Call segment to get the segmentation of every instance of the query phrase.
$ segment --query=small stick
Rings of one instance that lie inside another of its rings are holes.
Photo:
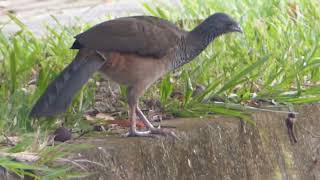
[[[3,133],[1,134],[5,137],[6,141],[6,144],[10,146],[15,146],[15,144],[11,141],[9,137]]]
[[[290,139],[291,143],[297,143],[297,139],[296,138],[293,130],[294,124],[296,120],[295,117],[296,117],[295,114],[291,113],[289,114],[288,115],[288,116],[285,121],[285,123],[287,127],[289,139]]]

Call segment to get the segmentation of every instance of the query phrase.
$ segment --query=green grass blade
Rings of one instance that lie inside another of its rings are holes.
[[[214,94],[219,94],[227,90],[232,88],[238,84],[242,78],[248,75],[254,70],[258,69],[260,67],[265,63],[266,63],[270,56],[268,55],[261,59],[245,68],[235,75],[223,85],[221,89],[220,89]]]

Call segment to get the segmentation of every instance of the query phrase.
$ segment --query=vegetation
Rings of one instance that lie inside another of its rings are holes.
[[[220,11],[227,12],[240,21],[245,34],[232,34],[218,38],[210,47],[195,60],[174,73],[168,75],[151,88],[157,91],[149,91],[146,97],[159,98],[166,112],[171,113],[176,116],[201,116],[213,113],[218,113],[235,116],[250,121],[248,115],[241,111],[253,101],[264,100],[271,100],[277,105],[287,105],[320,101],[320,55],[319,44],[320,24],[319,1],[298,0],[291,2],[278,0],[264,1],[245,0],[241,1],[232,0],[228,1],[218,0],[181,0],[181,7],[173,7],[169,5],[156,7],[146,4],[144,6],[148,14],[171,20],[186,29],[191,29],[210,14]],[[0,31],[0,132],[5,135],[15,133],[35,133],[34,130],[41,126],[42,132],[55,125],[55,118],[42,122],[28,118],[28,114],[34,102],[42,93],[48,84],[73,58],[75,51],[69,50],[74,35],[89,27],[89,24],[72,27],[66,27],[58,23],[58,27],[46,27],[47,32],[45,36],[39,37],[34,34],[14,16],[9,14],[11,20],[20,27],[20,31],[9,37]],[[81,114],[92,105],[94,95],[95,81],[90,81],[77,96],[72,106],[66,114],[70,127],[79,128]],[[51,170],[48,166],[48,161],[31,166],[18,163],[5,158],[0,158],[0,165],[18,174],[22,169],[39,170],[47,174],[54,172],[60,172],[60,169]],[[18,151],[24,151],[32,145],[34,141],[30,140]],[[174,91],[182,93],[182,98],[175,98],[171,96]],[[202,87],[198,94],[193,95],[197,87]],[[10,148],[4,151],[11,152]],[[175,78],[177,73],[180,78]],[[42,151],[48,151],[45,147]],[[40,152],[39,148],[34,152]]]
[[[187,29],[192,29],[195,25],[213,12],[221,11],[226,12],[239,19],[244,31],[244,35],[235,34],[224,36],[215,41],[207,50],[194,61],[182,69],[182,78],[178,79],[173,88],[169,86],[169,78],[164,79],[160,86],[160,94],[175,88],[183,89],[184,97],[182,104],[184,109],[179,108],[171,103],[167,108],[172,111],[176,111],[178,115],[198,115],[204,112],[216,112],[238,116],[242,116],[239,112],[228,109],[227,107],[242,108],[234,104],[250,104],[250,101],[259,99],[272,100],[278,105],[285,104],[296,104],[319,101],[319,66],[320,55],[318,35],[319,31],[319,12],[313,7],[320,5],[318,1],[311,2],[302,0],[293,2],[275,0],[258,2],[249,0],[243,1],[224,1],[220,0],[212,1],[196,0],[198,1],[182,0],[182,10],[173,10],[169,6],[165,8],[153,8],[144,3],[145,8],[153,15],[172,20]],[[195,97],[191,97],[190,92],[197,84],[205,87],[203,92]],[[217,99],[224,102],[217,104],[213,101]]]

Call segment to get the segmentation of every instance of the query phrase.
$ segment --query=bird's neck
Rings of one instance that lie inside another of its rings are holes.
[[[175,69],[187,63],[188,63],[198,56],[202,51],[206,49],[206,48],[216,37],[220,35],[219,33],[211,30],[211,31],[202,23],[187,34],[182,41],[180,47],[179,51],[179,55],[176,57],[180,57],[175,61],[174,60],[173,68]]]
[[[186,38],[186,49],[185,53],[188,55],[186,60],[189,61],[190,61],[197,57],[202,51],[206,49],[206,48],[215,38],[216,37],[211,34],[197,34],[192,31],[191,31]]]
[[[189,60],[191,60],[200,54],[215,38],[223,34],[227,33],[227,31],[216,25],[219,23],[213,23],[206,19],[206,20],[189,32],[188,35],[186,39],[186,43],[191,55]]]
[[[208,44],[212,41],[218,36],[224,33],[220,31],[217,27],[213,26],[215,25],[209,24],[206,20],[192,30],[188,35],[188,36],[190,40],[189,44],[195,43],[194,41],[195,39],[199,41],[202,45],[205,49],[206,48]]]

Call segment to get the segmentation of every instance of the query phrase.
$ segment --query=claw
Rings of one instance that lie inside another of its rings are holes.
[[[174,132],[170,131],[167,132],[162,129],[154,128],[153,129],[146,131],[139,131],[135,130],[135,131],[130,130],[130,131],[120,136],[123,137],[159,137],[159,135],[162,136],[166,136],[173,137],[175,139],[179,139]]]
[[[124,137],[158,137],[158,135],[163,136],[167,136],[172,137],[175,139],[179,139],[175,134],[174,132],[166,131],[160,128],[160,124],[158,127],[154,127],[150,122],[145,116],[141,110],[141,109],[136,106],[136,105],[130,107],[130,111],[129,111],[131,122],[131,127],[128,133],[127,133],[121,136]],[[136,116],[137,114],[144,123],[148,130],[146,131],[137,131],[136,128]]]
[[[150,132],[152,131],[136,131],[136,130],[134,131],[130,130],[130,131],[122,135],[122,137],[154,137],[155,135]]]

